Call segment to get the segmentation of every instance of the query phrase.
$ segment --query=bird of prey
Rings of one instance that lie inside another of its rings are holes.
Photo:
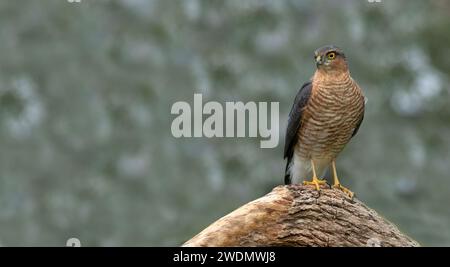
[[[355,194],[340,184],[336,169],[336,158],[350,140],[357,132],[364,118],[365,98],[361,89],[350,75],[347,60],[342,50],[334,45],[328,45],[315,50],[314,57],[317,68],[311,80],[303,85],[296,95],[295,100],[289,115],[285,141],[284,156],[287,161],[285,175],[285,184],[298,183],[312,176],[312,181],[303,181],[307,185],[314,185],[316,189],[320,191],[320,185],[327,182],[319,179],[331,164],[334,183],[333,187],[340,189],[351,197]]]

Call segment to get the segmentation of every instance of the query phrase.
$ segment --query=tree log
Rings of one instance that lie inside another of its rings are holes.
[[[319,192],[310,186],[297,185],[277,186],[267,195],[248,203],[218,220],[188,241],[183,246],[199,246],[226,247],[249,246],[420,246],[417,242],[400,232],[397,227],[355,198],[351,199],[341,191],[336,189],[322,188]]]

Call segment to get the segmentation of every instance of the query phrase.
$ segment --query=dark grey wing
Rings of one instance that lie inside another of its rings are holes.
[[[352,137],[354,137],[357,133],[364,119],[365,111],[365,107],[367,100],[367,98],[364,98],[363,106],[363,110],[362,115],[355,128],[352,134]]]
[[[363,121],[364,117],[364,110],[363,113],[354,130],[352,134],[352,137],[354,137],[357,133]]]
[[[287,161],[285,173],[285,184],[291,184],[291,178],[288,172],[289,167],[293,156],[295,146],[298,140],[298,132],[301,126],[301,123],[303,111],[310,97],[312,88],[312,83],[307,81],[301,88],[298,92],[295,98],[294,103],[290,112],[288,122],[285,139],[284,156],[285,160],[287,157]]]
[[[304,84],[298,92],[295,98],[294,103],[289,114],[288,122],[285,139],[284,158],[292,158],[294,150],[295,145],[297,142],[298,131],[301,125],[301,120],[303,111],[310,96],[313,83],[309,82]]]

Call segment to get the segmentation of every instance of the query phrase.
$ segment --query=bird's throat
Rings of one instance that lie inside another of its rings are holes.
[[[332,70],[320,69],[321,68],[317,69],[314,75],[312,80],[316,82],[318,82],[322,84],[333,84],[340,83],[343,81],[347,81],[351,79],[350,74],[348,70],[344,70],[336,69]]]

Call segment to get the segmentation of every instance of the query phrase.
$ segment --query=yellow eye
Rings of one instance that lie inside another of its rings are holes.
[[[331,52],[327,54],[327,58],[331,60],[335,59],[336,55],[336,53],[335,52]]]

